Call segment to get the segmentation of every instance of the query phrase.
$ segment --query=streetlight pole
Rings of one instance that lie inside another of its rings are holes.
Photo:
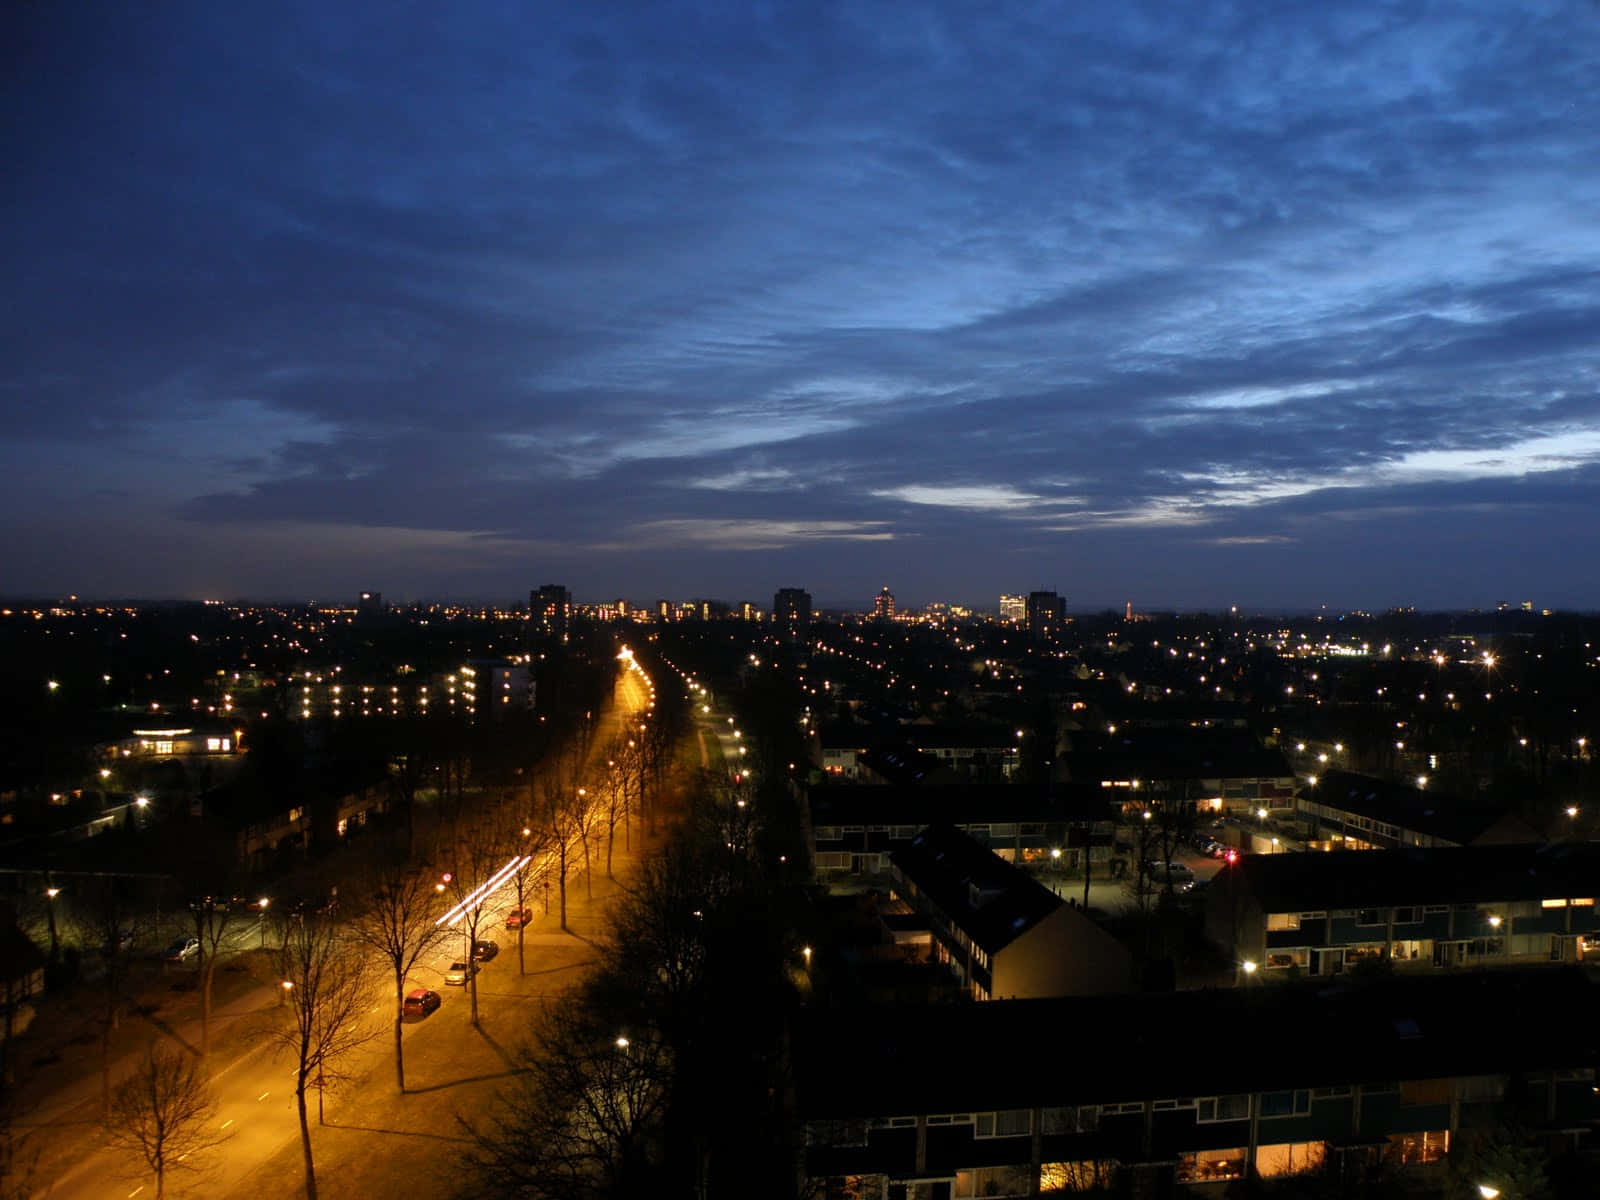
[[[48,929],[50,938],[50,960],[53,964],[58,960],[59,944],[54,902],[60,892],[59,888],[52,886],[47,886],[45,892],[47,899],[47,904],[46,908]]]

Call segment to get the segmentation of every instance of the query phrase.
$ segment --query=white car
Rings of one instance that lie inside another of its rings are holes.
[[[455,986],[463,986],[474,976],[478,973],[479,968],[477,963],[456,961],[445,974],[445,984]]]

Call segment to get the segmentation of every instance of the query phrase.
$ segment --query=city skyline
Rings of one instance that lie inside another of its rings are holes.
[[[1055,588],[1071,609],[1489,608],[1502,601],[1587,611],[1600,595],[1600,419],[1592,345],[1600,320],[1600,62],[1593,6],[1449,4],[1420,16],[1371,3],[1325,12],[1142,5],[1111,12],[1017,5],[976,17],[950,6],[736,15],[656,10],[525,14],[481,5],[432,14],[366,6],[14,7],[5,14],[14,178],[4,233],[11,305],[0,460],[5,590],[20,595],[347,599],[369,584],[392,597],[515,598],[554,578],[582,599],[702,596],[767,602],[781,586],[864,607],[886,582],[908,607],[939,600],[993,608],[1002,592]]]

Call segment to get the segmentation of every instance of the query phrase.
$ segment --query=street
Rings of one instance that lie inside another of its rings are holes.
[[[445,985],[444,973],[465,955],[465,941],[447,937],[405,984],[434,990],[444,999],[440,1009],[403,1027],[408,1092],[395,1095],[390,1033],[394,1010],[392,982],[380,975],[367,1017],[373,1037],[341,1064],[353,1081],[323,1097],[327,1128],[316,1127],[316,1092],[307,1093],[319,1185],[331,1196],[408,1192],[425,1179],[434,1195],[452,1195],[448,1147],[467,1143],[456,1117],[479,1117],[514,1071],[515,1051],[539,1022],[542,999],[569,987],[592,958],[591,940],[603,932],[606,912],[620,885],[604,877],[601,853],[593,858],[592,903],[579,864],[568,877],[568,932],[560,931],[554,903],[546,913],[540,875],[549,869],[548,858],[533,869],[533,920],[524,932],[528,974],[517,975],[516,932],[503,926],[516,894],[506,881],[485,893],[478,939],[498,941],[500,952],[478,976],[481,1028],[472,1028],[466,988]],[[168,1175],[167,1195],[216,1197],[282,1194],[288,1181],[297,1192],[302,1173],[293,1058],[270,1040],[287,1013],[274,986],[255,986],[213,1015],[212,1032],[216,1133],[227,1140],[206,1154],[196,1173],[181,1169]],[[33,1193],[40,1200],[93,1200],[154,1195],[154,1183],[127,1154],[103,1145],[96,1129],[68,1165]],[[591,744],[596,750],[650,709],[651,690],[640,670],[625,669]],[[86,1133],[98,1125],[98,1072],[40,1100],[37,1111],[55,1123],[82,1123]],[[633,867],[646,839],[636,826],[628,854],[619,831],[615,867],[620,878]],[[199,1044],[198,1020],[157,1033],[162,1040],[192,1049]],[[254,921],[230,932],[230,942],[243,949],[257,946],[261,933]],[[133,1069],[132,1060],[118,1064],[118,1077]]]

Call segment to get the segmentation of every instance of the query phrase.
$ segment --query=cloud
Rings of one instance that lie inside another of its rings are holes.
[[[537,40],[514,7],[444,13],[296,3],[172,6],[155,13],[15,5],[0,33],[21,50],[6,87],[25,122],[9,147],[17,179],[0,226],[10,304],[0,384],[9,438],[0,501],[43,505],[90,545],[107,489],[150,518],[148,572],[128,556],[126,592],[170,577],[158,538],[232,530],[257,548],[280,525],[321,565],[350,528],[418,532],[485,548],[474,585],[523,590],[510,545],[622,593],[628,555],[668,595],[726,579],[730,546],[776,567],[784,554],[829,580],[895,574],[970,601],[980,579],[1074,567],[1109,588],[1147,562],[1185,563],[1168,603],[1233,584],[1271,589],[1319,520],[1346,530],[1350,586],[1409,571],[1415,556],[1357,542],[1476,526],[1528,551],[1589,536],[1568,495],[1588,495],[1600,424],[1593,330],[1600,326],[1600,125],[1592,8],[1456,2],[1416,13],[1364,1],[1325,9],[1173,5],[777,9],[570,8],[543,15]],[[1437,578],[1496,586],[1481,551]],[[1550,552],[1549,586],[1580,595],[1580,573]],[[385,535],[395,577],[435,580]],[[205,542],[225,577],[228,541]]]

